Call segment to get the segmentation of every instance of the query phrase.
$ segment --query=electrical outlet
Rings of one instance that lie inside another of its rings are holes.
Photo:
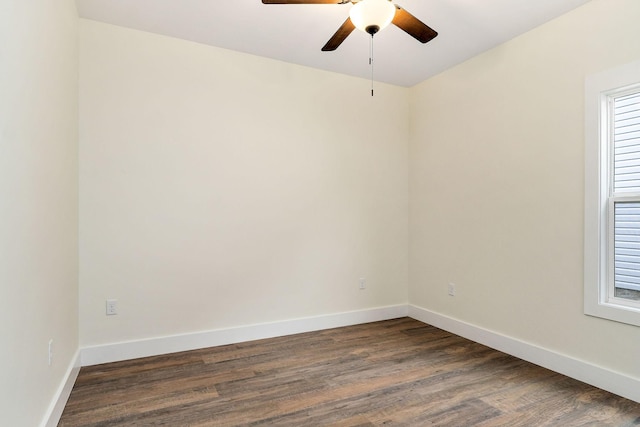
[[[106,315],[118,315],[117,300],[113,299],[107,299],[106,302]]]
[[[48,343],[48,365],[50,366],[52,365],[53,357],[53,339],[50,339]]]
[[[451,283],[449,283],[448,286],[448,295],[453,296],[455,296],[456,291],[455,284]]]
[[[366,289],[366,278],[362,277],[359,280],[359,289],[362,290]]]

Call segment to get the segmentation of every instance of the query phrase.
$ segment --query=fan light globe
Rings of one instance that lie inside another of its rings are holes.
[[[350,11],[350,18],[355,27],[372,35],[381,30],[390,24],[394,18],[396,9],[393,3],[388,0],[362,0],[353,5]]]

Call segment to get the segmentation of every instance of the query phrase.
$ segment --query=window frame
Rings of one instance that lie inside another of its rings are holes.
[[[612,140],[610,106],[615,95],[620,95],[636,88],[640,90],[640,60],[619,67],[588,76],[585,81],[585,210],[584,237],[584,313],[590,315],[633,325],[640,326],[640,304],[626,299],[614,296],[614,237],[613,210],[616,202],[633,201],[640,201],[640,194],[628,195],[614,195],[611,174],[613,167],[613,147]]]

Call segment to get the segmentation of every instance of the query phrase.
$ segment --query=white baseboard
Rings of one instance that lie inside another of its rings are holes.
[[[80,351],[78,350],[75,354],[59,387],[46,413],[41,425],[44,427],[56,427],[58,424],[74,385],[76,379],[80,370]]]
[[[259,324],[141,340],[86,347],[80,350],[79,365],[86,366],[223,345],[339,327],[403,317],[407,316],[562,374],[584,382],[634,401],[640,402],[640,380],[622,374],[617,372],[492,331],[413,305],[398,305],[385,307]],[[77,373],[70,370],[67,381],[59,393],[58,406],[52,406],[50,419],[55,420],[56,409],[60,404],[58,419],[61,414]]]
[[[640,380],[632,378],[614,371],[565,355],[504,335],[419,307],[409,304],[408,315],[415,319],[495,349],[586,383],[626,398],[640,403]]]
[[[288,335],[345,326],[404,317],[408,315],[408,305],[397,305],[370,309],[267,323],[178,335],[87,347],[81,349],[81,365],[86,366],[197,349]]]

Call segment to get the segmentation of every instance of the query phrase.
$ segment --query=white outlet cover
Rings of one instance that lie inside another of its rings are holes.
[[[106,300],[106,315],[114,315],[118,314],[117,305],[117,300],[113,299],[110,299]]]

